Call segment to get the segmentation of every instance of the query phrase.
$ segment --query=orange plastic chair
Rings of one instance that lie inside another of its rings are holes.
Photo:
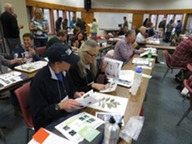
[[[171,65],[171,57],[168,51],[166,50],[164,50],[163,53],[164,56],[166,61],[167,69],[163,76],[161,80],[161,82],[163,82],[166,76],[170,69],[172,73],[173,69],[178,69],[182,70],[182,80],[184,76],[183,75],[183,70],[187,69],[184,67],[176,67]]]
[[[181,118],[177,124],[177,126],[179,126],[183,119],[189,114],[192,109],[192,87],[189,86],[189,84],[188,80],[185,79],[183,83],[186,88],[187,88],[189,92],[189,96],[191,96],[189,98],[190,102],[190,106],[189,107],[182,117]]]
[[[27,126],[27,134],[26,143],[28,143],[29,139],[29,131],[32,130],[34,131],[34,125],[33,127],[32,116],[29,108],[29,104],[30,88],[30,83],[28,83],[24,85],[15,90],[15,93],[19,102],[19,103],[21,110],[21,111],[23,115],[24,120]]]

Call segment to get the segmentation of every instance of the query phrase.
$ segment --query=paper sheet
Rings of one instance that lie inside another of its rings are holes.
[[[109,58],[105,57],[103,62],[106,64],[105,72],[107,76],[111,77],[112,78],[118,79],[120,70],[121,70],[123,63],[124,62],[116,60]]]
[[[84,140],[85,139],[90,142],[100,133],[96,128],[97,128],[104,123],[103,121],[85,112],[83,112],[78,114],[74,116],[73,116],[54,127],[59,131],[66,137],[71,141],[77,143],[78,143]]]
[[[96,112],[95,116],[100,119],[106,122],[107,121],[109,121],[110,117],[113,116],[116,122],[117,123],[121,122],[123,127],[124,125],[124,121],[123,117],[125,116],[122,115],[117,113],[113,113],[101,112]]]
[[[76,98],[75,101],[79,102],[82,106],[86,107],[87,105],[92,104],[98,102],[98,100],[93,97],[93,90],[91,90],[86,93],[81,97],[80,98]]]
[[[117,83],[115,79],[111,79],[110,78],[109,83],[106,84],[106,89],[102,90],[100,90],[101,93],[105,93],[115,91],[116,87],[117,87]]]
[[[155,48],[146,48],[143,50],[147,50],[139,55],[141,56],[139,57],[148,56],[149,51],[151,50],[152,54],[152,56],[157,56],[157,49]]]
[[[153,77],[150,75],[144,74],[143,72],[142,77],[149,78],[149,79]]]
[[[15,71],[11,71],[7,73],[5,73],[0,75],[0,89],[1,89],[12,84],[23,80],[24,77],[28,77],[23,74],[19,72]]]
[[[42,68],[47,65],[48,62],[46,61],[35,61],[37,62],[28,63],[24,64],[14,67],[14,69],[26,72],[30,72],[28,73],[36,71]]]
[[[128,98],[126,98],[115,96],[110,95],[106,94],[103,94],[95,92],[94,95],[95,98],[99,100],[100,101],[94,104],[88,105],[88,107],[95,109],[96,109],[108,112],[118,113],[122,115],[124,115],[128,102]]]
[[[121,85],[127,87],[131,87],[132,84],[134,79],[134,73],[136,73],[132,70],[120,70],[118,82],[118,85]]]
[[[148,59],[140,58],[134,58],[132,62],[132,63],[136,65],[147,66],[151,66],[152,64]]]

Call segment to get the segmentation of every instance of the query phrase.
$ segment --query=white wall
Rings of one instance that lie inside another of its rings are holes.
[[[21,38],[23,34],[27,32],[29,32],[29,26],[28,19],[27,15],[26,4],[25,0],[18,0],[20,1],[14,0],[1,0],[0,2],[1,2],[0,4],[1,8],[1,12],[5,11],[4,10],[4,8],[3,8],[5,3],[9,3],[13,4],[14,10],[17,15],[18,24],[22,24],[24,25],[24,29],[20,30],[20,36]]]
[[[167,9],[191,9],[192,7],[192,0],[91,0],[92,2],[92,8],[103,8],[122,9],[126,9],[147,10]],[[84,0],[48,0],[50,1],[44,0],[34,0],[36,1],[52,3],[56,4],[76,7],[83,8],[84,6]],[[6,0],[2,0],[4,1]]]
[[[36,1],[43,2],[48,3],[46,2],[56,4],[62,5],[69,6],[75,7],[73,6],[78,7],[84,7],[84,0],[48,0],[50,1],[46,0],[33,0]]]
[[[121,9],[127,9],[146,10],[144,9],[149,10],[166,9],[191,9],[192,5],[192,0],[117,0],[92,0],[92,7],[97,8],[104,8]]]

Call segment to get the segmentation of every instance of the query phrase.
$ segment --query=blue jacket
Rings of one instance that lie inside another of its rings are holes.
[[[30,109],[32,114],[32,118],[35,129],[36,130],[37,130],[41,127],[45,127],[54,121],[60,118],[68,115],[69,113],[64,110],[57,110],[55,109],[55,105],[65,98],[68,95],[69,98],[73,98],[74,94],[76,91],[70,77],[69,77],[68,73],[64,72],[63,73],[62,78],[63,76],[63,83],[59,80],[57,78],[55,74],[49,66],[46,66],[40,70],[33,79],[31,83],[30,98]]]
[[[19,45],[15,47],[14,52],[15,53],[17,53],[19,58],[23,57],[22,56],[22,52],[23,53],[26,51],[24,47],[21,45]],[[33,61],[37,61],[40,60],[38,53],[35,46],[31,47],[34,49],[36,54],[34,55],[33,56]]]

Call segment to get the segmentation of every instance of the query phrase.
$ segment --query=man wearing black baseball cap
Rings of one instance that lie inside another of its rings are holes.
[[[35,130],[37,130],[41,127],[46,127],[53,122],[60,118],[69,115],[68,111],[71,111],[81,106],[81,104],[72,99],[82,96],[85,93],[81,92],[77,92],[67,71],[69,70],[70,66],[75,64],[80,60],[79,56],[75,55],[65,44],[59,43],[55,43],[48,49],[46,53],[49,60],[48,65],[41,69],[36,75],[33,79],[31,83],[30,100],[30,107],[32,115],[33,125],[34,123]]]

